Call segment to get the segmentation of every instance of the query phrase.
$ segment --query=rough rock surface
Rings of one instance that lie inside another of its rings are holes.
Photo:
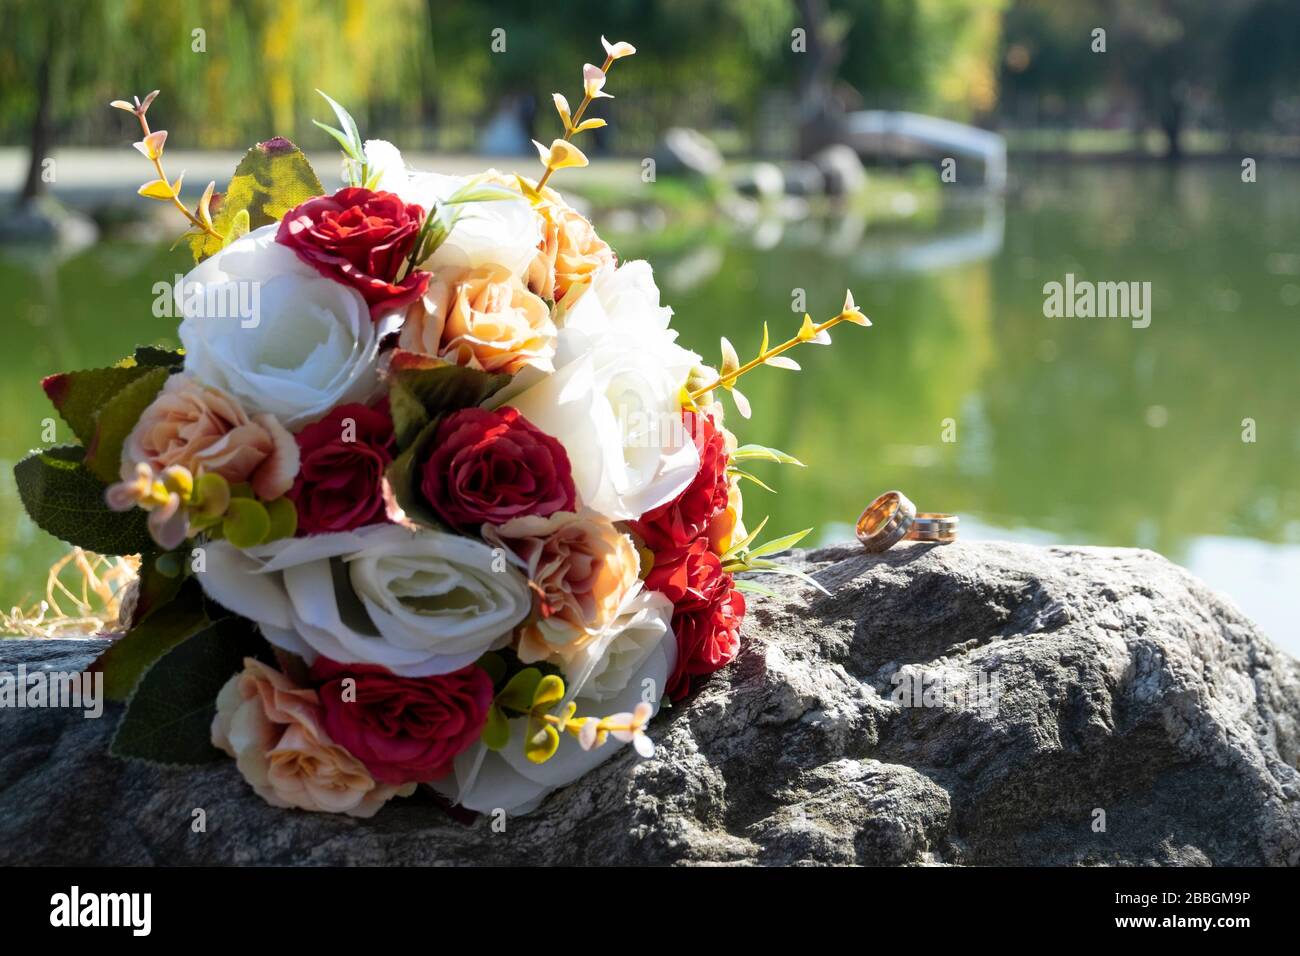
[[[833,593],[829,598],[804,587],[788,600],[754,600],[742,656],[654,728],[660,755],[645,763],[626,752],[497,833],[488,818],[458,823],[421,797],[395,802],[370,821],[271,809],[254,796],[228,761],[194,773],[123,763],[105,754],[114,721],[57,710],[0,710],[0,863],[365,863],[1300,864],[1300,664],[1274,648],[1239,611],[1182,570],[1147,551],[961,543],[945,547],[910,544],[878,557],[843,548],[794,557]],[[92,658],[97,642],[0,641],[0,671],[27,663],[71,670]],[[899,673],[950,693],[934,707],[896,701]],[[192,810],[206,810],[207,833],[191,832]],[[981,688],[998,694],[992,699],[960,694]]]

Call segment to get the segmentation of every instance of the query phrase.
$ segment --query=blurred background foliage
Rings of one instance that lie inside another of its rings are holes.
[[[99,108],[112,97],[162,87],[167,122],[178,142],[202,148],[240,147],[273,133],[301,138],[320,109],[317,86],[347,104],[367,129],[423,149],[466,150],[495,111],[510,105],[528,117],[542,104],[549,123],[549,93],[577,88],[578,65],[599,55],[599,33],[634,39],[641,49],[639,69],[656,81],[619,109],[619,121],[599,145],[622,153],[643,151],[668,124],[734,130],[736,149],[771,147],[760,132],[782,114],[870,104],[1013,126],[1085,126],[1160,131],[1175,152],[1185,127],[1206,127],[1232,134],[1281,124],[1294,131],[1300,122],[1300,5],[1292,0],[573,0],[544,6],[528,0],[135,0],[2,0],[0,15],[0,142],[29,144],[44,101],[49,136],[62,145],[100,144],[122,138],[121,118]],[[1107,53],[1092,50],[1090,32],[1105,24]],[[795,29],[803,29],[805,50],[796,53]],[[505,52],[493,52],[493,36],[503,36]]]

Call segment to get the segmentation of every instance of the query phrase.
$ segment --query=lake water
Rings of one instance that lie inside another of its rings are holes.
[[[795,354],[804,371],[758,370],[743,385],[755,411],[751,423],[729,420],[744,440],[777,446],[809,463],[808,469],[766,467],[762,473],[779,495],[747,485],[746,519],[770,513],[773,534],[815,525],[814,544],[850,539],[852,522],[871,497],[900,487],[923,509],[961,513],[964,537],[1149,547],[1186,566],[1230,597],[1282,646],[1300,654],[1300,386],[1300,168],[1260,166],[1258,183],[1242,183],[1235,164],[1200,164],[1181,169],[1107,164],[1015,167],[1005,202],[960,201],[936,215],[888,228],[844,220],[718,225],[683,236],[640,229],[607,229],[622,257],[651,256],[683,342],[716,362],[718,335],[727,335],[746,359],[756,351],[764,319],[777,339],[798,328],[791,300],[800,288],[815,319],[833,315],[850,286],[873,328],[840,327],[831,348],[804,345]],[[53,264],[33,258],[0,258],[0,298],[6,308],[6,341],[0,353],[1,457],[11,461],[39,442],[47,408],[37,380],[51,371],[104,364],[142,342],[173,343],[173,329],[151,315],[152,284],[186,267],[186,252],[111,241]],[[0,481],[0,601],[8,605],[40,591],[46,567],[63,549],[25,520],[7,466]],[[1128,318],[1057,318],[1044,315],[1044,284],[1081,281],[1151,283],[1150,325],[1136,329]]]

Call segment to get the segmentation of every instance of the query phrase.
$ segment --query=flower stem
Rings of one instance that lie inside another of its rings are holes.
[[[751,370],[762,365],[768,360],[781,354],[802,342],[811,340],[811,338],[802,338],[798,335],[787,341],[760,353],[755,359],[720,377],[712,383],[688,394],[691,401],[695,401],[717,388],[729,385]],[[846,319],[846,315],[842,313],[814,327],[814,336],[833,327]]]
[[[550,714],[541,714],[541,719],[556,726],[562,731],[572,732],[572,727],[581,726],[568,719]],[[601,718],[598,723],[598,729],[608,732],[619,731],[632,732],[638,728],[628,724],[618,725],[605,723],[609,718]]]
[[[570,141],[586,110],[592,99],[591,93],[585,93],[583,100],[572,116],[569,126],[562,138],[565,142]],[[552,167],[548,166],[542,177],[538,182],[536,188],[539,192],[545,186],[554,171]],[[602,73],[607,74],[614,61],[614,57],[608,55],[602,67]]]
[[[222,235],[193,215],[174,192],[171,197],[171,201],[186,218],[190,222],[204,233],[218,240],[225,239]],[[167,176],[162,166],[160,157],[153,157],[152,162],[158,177],[170,187],[171,181]],[[151,131],[145,115],[137,113],[138,118],[145,138],[149,136]]]

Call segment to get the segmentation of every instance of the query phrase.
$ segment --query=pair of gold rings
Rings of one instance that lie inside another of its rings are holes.
[[[915,505],[900,491],[894,490],[880,495],[863,512],[856,523],[856,534],[866,551],[874,553],[884,552],[902,539],[945,544],[953,542],[957,538],[959,519],[957,515],[916,511]]]

